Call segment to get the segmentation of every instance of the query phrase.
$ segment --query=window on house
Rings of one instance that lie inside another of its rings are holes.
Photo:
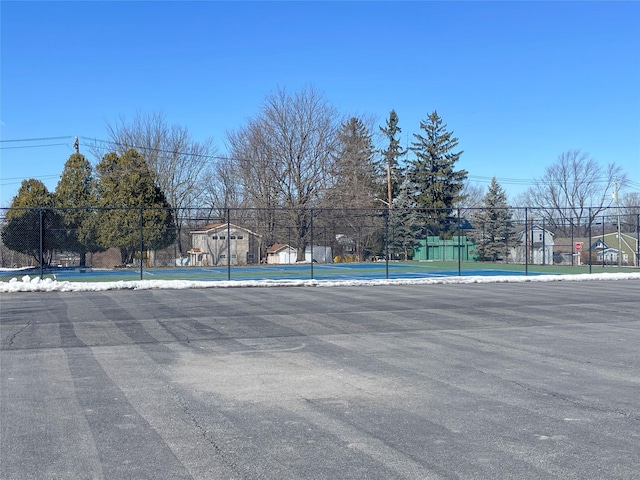
[[[226,236],[222,235],[217,238],[220,240],[225,240],[226,238]]]
[[[224,254],[220,254],[219,257],[219,259],[225,259],[226,257],[226,255]]]
[[[218,236],[216,235],[212,235],[211,238],[213,240],[217,240]]]
[[[243,235],[238,235],[237,238],[239,240],[243,240]]]
[[[232,240],[235,240],[236,238],[236,236],[234,235],[230,235],[230,237],[228,237]]]

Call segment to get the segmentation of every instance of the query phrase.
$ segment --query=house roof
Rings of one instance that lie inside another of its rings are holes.
[[[555,236],[555,234],[550,230],[546,228],[542,228],[539,224],[534,224],[527,227],[523,225],[519,225],[515,227],[515,231],[520,235],[522,235],[526,232],[530,233],[534,231],[539,231],[541,230],[551,235],[551,236]]]
[[[604,235],[600,235],[592,237],[595,240],[593,245],[603,244],[608,248],[615,249],[617,252],[618,240],[617,232],[611,232]],[[637,239],[632,235],[624,233],[620,233],[620,246],[623,251],[630,251],[635,252],[637,248]]]
[[[211,223],[197,229],[193,230],[192,229],[192,233],[199,232],[206,232],[211,230],[216,229],[222,226],[226,226],[226,224],[220,223]]]
[[[292,249],[294,248],[287,244],[283,244],[277,243],[267,249],[267,253],[272,254],[278,253],[280,251],[289,248],[287,249]]]
[[[242,230],[254,236],[260,237],[262,236],[246,228],[230,223],[229,224],[225,223],[212,223],[191,231],[190,234],[200,234],[207,233],[213,231],[226,230],[228,224],[230,229],[231,228]]]

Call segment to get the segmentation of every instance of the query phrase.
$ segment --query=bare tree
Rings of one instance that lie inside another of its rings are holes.
[[[483,200],[487,190],[481,185],[467,181],[466,180],[461,193],[461,197],[457,203],[456,201],[455,207],[463,209],[469,209],[481,207],[483,204]]]
[[[640,192],[629,192],[622,197],[621,207],[622,225],[624,230],[630,233],[635,233],[640,231]]]
[[[132,148],[137,150],[144,157],[148,167],[154,172],[158,186],[163,192],[174,211],[176,224],[179,253],[183,255],[183,248],[180,234],[184,221],[180,211],[187,208],[199,206],[203,199],[204,185],[209,169],[213,166],[216,150],[210,138],[201,143],[194,140],[186,127],[178,125],[169,125],[164,114],[159,112],[148,114],[138,113],[131,122],[122,117],[112,124],[106,125],[111,144],[109,148],[121,154]]]
[[[282,206],[282,195],[276,177],[283,175],[283,160],[273,151],[271,139],[266,136],[267,130],[263,126],[263,118],[250,120],[244,128],[233,131],[227,132],[227,143],[231,156],[227,165],[227,170],[221,173],[227,178],[231,177],[229,173],[233,172],[240,183],[235,186],[242,206],[255,208],[259,210],[258,227],[267,244],[275,243],[275,236],[277,209]]]
[[[207,171],[205,175],[203,197],[200,210],[202,215],[208,218],[225,218],[227,214],[227,209],[231,208],[236,209],[246,206],[242,190],[242,185],[238,182],[239,176],[234,170],[235,162],[230,157],[221,157],[215,163],[213,167]]]
[[[537,209],[537,214],[550,227],[568,236],[572,229],[575,234],[586,235],[590,225],[597,215],[612,204],[612,194],[617,178],[620,186],[626,185],[627,179],[620,166],[611,163],[604,168],[586,153],[579,150],[570,150],[559,155],[555,163],[547,167],[542,178],[535,180],[535,185],[527,190],[519,201]]]
[[[267,96],[260,113],[243,128],[227,135],[232,161],[241,178],[243,193],[251,197],[256,207],[269,211],[277,206],[286,209],[295,229],[298,258],[303,258],[311,219],[309,208],[317,205],[326,189],[329,180],[331,160],[336,140],[337,112],[324,97],[310,86],[292,95],[282,88]]]

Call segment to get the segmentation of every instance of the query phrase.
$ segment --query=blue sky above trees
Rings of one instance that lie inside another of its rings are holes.
[[[258,112],[266,95],[281,86],[294,91],[311,84],[343,113],[373,115],[382,126],[391,108],[396,110],[407,145],[419,130],[419,122],[435,109],[459,140],[463,155],[458,166],[469,171],[469,179],[487,186],[494,175],[511,197],[523,191],[564,151],[581,148],[603,165],[613,161],[622,166],[631,181],[630,190],[640,191],[640,51],[640,2],[75,2],[4,2],[1,6],[1,206],[8,206],[24,178],[40,178],[52,191],[73,148],[73,136],[107,140],[106,125],[123,116],[130,119],[138,112],[164,111],[169,122],[187,127],[197,141],[212,137],[221,155],[225,155],[225,131],[239,127]]]

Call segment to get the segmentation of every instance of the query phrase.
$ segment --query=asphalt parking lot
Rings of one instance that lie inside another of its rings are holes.
[[[640,478],[640,280],[606,281],[315,288],[295,287],[1,294],[0,299],[0,479],[335,479]]]

